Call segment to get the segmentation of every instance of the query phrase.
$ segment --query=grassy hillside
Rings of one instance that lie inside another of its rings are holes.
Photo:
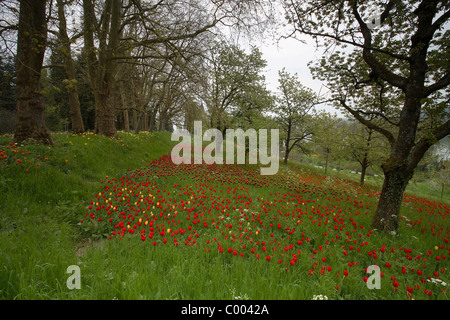
[[[90,134],[77,135],[53,134],[56,146],[52,147],[40,145],[14,145],[10,135],[0,136],[0,217],[0,264],[2,268],[0,275],[0,297],[9,299],[52,298],[59,297],[61,286],[66,288],[65,280],[68,276],[65,269],[70,265],[77,264],[76,250],[82,239],[96,235],[85,234],[78,224],[93,195],[100,191],[102,181],[107,177],[119,177],[129,170],[138,168],[170,151],[172,144],[169,133],[142,133],[138,135],[119,133],[120,139],[116,140]]]
[[[324,176],[317,172],[294,164],[282,166],[276,176],[261,176],[255,166],[221,165],[174,165],[167,155],[174,144],[167,133],[143,133],[136,135],[120,133],[120,140],[115,140],[90,134],[74,136],[60,134],[54,135],[57,147],[10,144],[11,136],[0,136],[0,191],[3,196],[0,201],[0,266],[0,299],[312,299],[316,295],[325,295],[330,299],[448,299],[448,278],[449,234],[448,205],[406,194],[400,218],[400,226],[398,235],[387,236],[369,228],[380,190],[371,186],[360,187],[353,181],[340,177]],[[370,275],[365,271],[370,264],[381,268],[381,289],[369,289],[366,284]],[[69,276],[67,267],[77,265],[81,272],[81,289],[68,289],[66,282]]]

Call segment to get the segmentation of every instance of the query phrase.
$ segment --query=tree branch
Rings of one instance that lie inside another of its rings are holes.
[[[414,169],[422,158],[425,153],[435,142],[436,139],[438,141],[444,138],[450,134],[450,119],[445,122],[445,123],[438,127],[431,133],[431,138],[430,136],[426,136],[419,140],[411,152],[408,158],[408,167],[412,170]]]
[[[425,87],[424,90],[424,97],[426,97],[433,93],[450,85],[450,73],[446,73],[445,75],[436,82],[431,85]]]
[[[372,43],[372,37],[371,32],[368,26],[362,19],[357,9],[357,1],[352,2],[352,10],[355,17],[361,29],[364,39],[363,57],[366,62],[377,76],[386,81],[392,85],[404,91],[406,90],[407,79],[394,73],[389,70],[381,63],[374,57],[371,51]],[[409,56],[407,59],[402,59],[409,61]]]
[[[358,111],[354,110],[349,106],[348,106],[344,100],[338,100],[343,107],[350,113],[361,123],[369,128],[370,128],[380,133],[385,136],[388,140],[391,146],[393,146],[395,142],[395,138],[391,132],[383,128],[378,126],[371,121],[368,120],[362,117],[360,113]]]

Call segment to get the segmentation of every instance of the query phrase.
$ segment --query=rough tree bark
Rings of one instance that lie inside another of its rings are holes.
[[[54,145],[54,142],[45,124],[45,103],[41,91],[40,79],[47,37],[46,14],[46,1],[20,0],[20,6],[16,62],[17,78],[16,86],[17,90],[17,103],[16,124],[14,136],[14,143],[20,143],[29,140],[34,140],[38,143]]]

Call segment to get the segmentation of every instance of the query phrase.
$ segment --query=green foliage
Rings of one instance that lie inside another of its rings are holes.
[[[291,75],[283,69],[279,73],[279,91],[276,97],[276,105],[272,111],[275,115],[275,120],[278,124],[281,130],[281,137],[285,142],[287,156],[294,147],[300,148],[304,153],[308,153],[308,145],[311,141],[311,137],[313,133],[313,120],[314,105],[317,100],[315,93],[310,89],[302,85],[297,74]],[[286,155],[284,160],[287,160]]]
[[[228,127],[235,126],[245,127],[245,123],[250,124],[253,122],[253,118],[262,114],[270,108],[272,99],[269,92],[265,87],[264,78],[261,73],[267,62],[262,58],[262,54],[256,47],[252,47],[249,54],[235,45],[230,45],[223,43],[216,43],[211,52],[210,72],[206,89],[207,94],[205,98],[207,105],[211,126],[223,130]]]
[[[83,71],[85,67],[84,55],[79,55],[76,59],[75,68],[76,79],[71,82],[68,80],[63,64],[64,62],[62,52],[55,49],[50,57],[49,63],[51,67],[42,71],[42,84],[46,106],[46,124],[49,130],[58,132],[65,131],[70,131],[71,127],[71,118],[69,112],[68,94],[67,90],[75,81],[77,85],[81,113],[86,130],[94,130],[95,113],[93,93],[89,83]]]
[[[15,81],[15,65],[14,61],[12,57],[2,56],[0,59],[0,109],[5,109],[9,111],[14,111],[16,108],[16,101],[15,94],[16,96]]]
[[[6,133],[10,133],[14,131],[15,114],[16,106],[16,97],[15,74],[15,65],[14,61],[12,57],[2,56],[4,57],[0,57],[0,134]]]

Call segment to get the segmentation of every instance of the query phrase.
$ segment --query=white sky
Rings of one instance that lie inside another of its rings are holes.
[[[268,65],[265,74],[268,86],[271,91],[277,91],[278,83],[278,71],[284,68],[291,74],[297,73],[302,84],[318,92],[323,84],[317,80],[313,80],[309,69],[307,63],[320,57],[320,52],[316,52],[315,48],[310,45],[302,43],[292,38],[288,39],[283,39],[277,44],[259,46],[259,48],[263,54],[263,58],[267,61]]]
[[[263,54],[263,59],[267,60],[267,66],[264,74],[266,78],[267,88],[273,92],[278,92],[278,72],[284,68],[289,73],[293,75],[297,72],[298,78],[303,85],[312,89],[317,94],[324,95],[327,91],[321,81],[313,78],[308,66],[308,62],[321,58],[322,54],[321,48],[317,48],[310,38],[304,38],[306,43],[301,42],[293,38],[281,39],[276,43],[276,40],[266,44],[258,44],[257,46]],[[333,114],[343,115],[338,110],[331,106],[322,106],[325,110]]]

